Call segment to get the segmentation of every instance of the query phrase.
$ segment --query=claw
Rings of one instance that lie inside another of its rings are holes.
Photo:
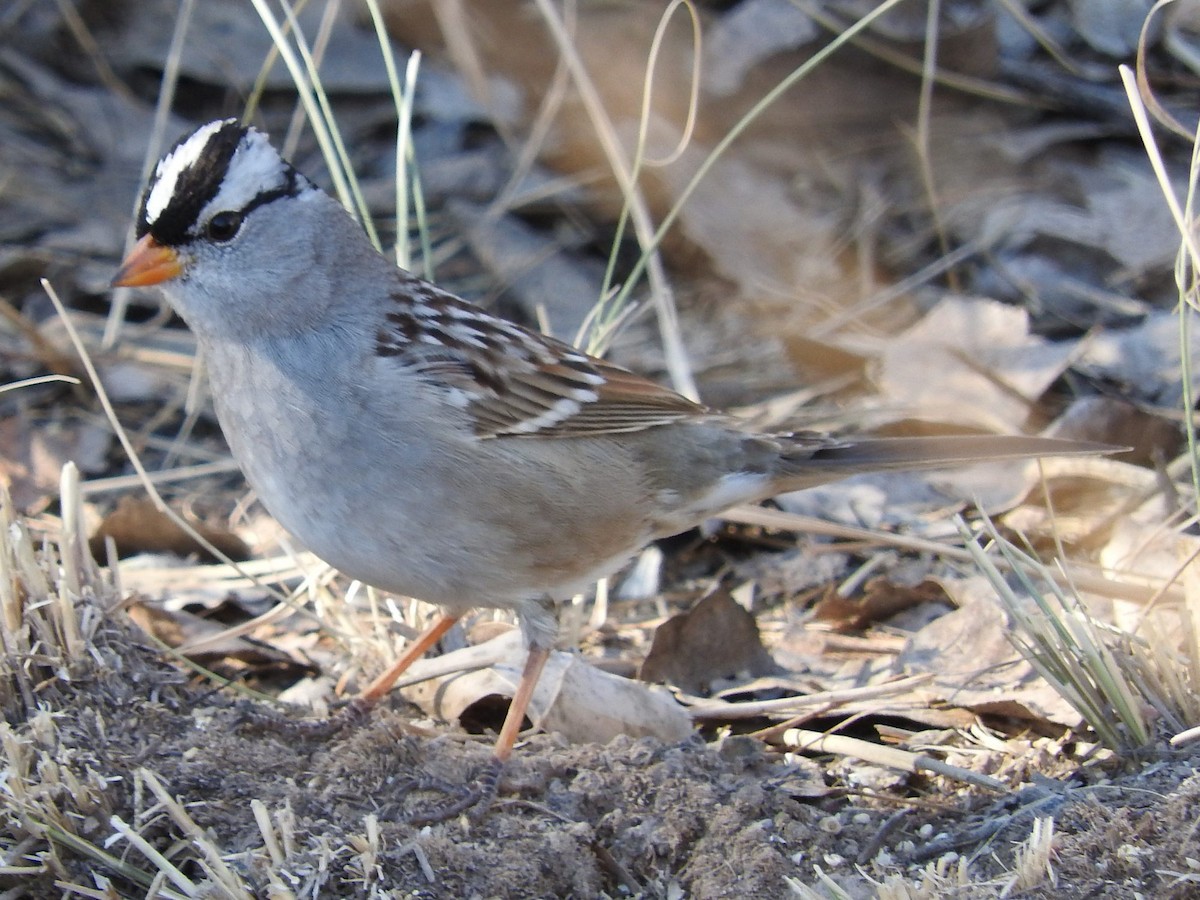
[[[349,727],[358,727],[366,718],[372,705],[359,698],[352,701],[333,714],[323,719],[291,719],[273,710],[265,712],[260,709],[245,707],[239,710],[239,724],[252,730],[263,731],[304,738],[320,739],[330,737]]]
[[[455,784],[429,776],[409,778],[401,791],[401,797],[416,791],[440,793],[445,797],[441,800],[419,808],[400,816],[401,820],[409,824],[420,826],[446,821],[468,811],[471,819],[478,819],[488,810],[497,795],[500,777],[505,764],[494,756],[470,786]]]

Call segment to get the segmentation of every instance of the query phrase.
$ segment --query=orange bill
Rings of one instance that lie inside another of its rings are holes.
[[[178,255],[175,250],[158,243],[148,234],[139,240],[111,281],[111,287],[130,287],[155,285],[179,276],[183,270]]]

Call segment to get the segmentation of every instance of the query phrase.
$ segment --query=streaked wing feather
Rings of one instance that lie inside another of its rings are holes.
[[[556,349],[570,352],[577,363],[585,359],[590,371],[604,380],[599,383],[580,383],[578,367],[568,369],[553,363],[509,366],[502,390],[493,390],[477,398],[469,407],[477,420],[477,432],[482,436],[520,435],[564,437],[634,432],[705,414],[704,409],[681,396],[637,375],[562,345]]]
[[[568,345],[502,321],[428,283],[402,276],[402,287],[392,295],[397,305],[389,311],[377,337],[376,354],[395,361],[427,382],[452,393],[473,419],[476,433],[481,438],[508,436],[564,437],[634,432],[705,414],[704,408],[638,375],[588,355]]]

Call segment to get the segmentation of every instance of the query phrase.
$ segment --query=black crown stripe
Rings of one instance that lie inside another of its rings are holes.
[[[169,201],[154,222],[148,222],[146,203],[157,180],[153,178],[143,194],[136,230],[139,239],[149,232],[158,243],[167,246],[181,246],[198,237],[197,225],[201,213],[219,192],[235,152],[250,129],[231,119],[211,134],[194,162],[180,173]],[[284,196],[296,195],[310,183],[292,167],[284,162],[284,184],[258,194],[239,211],[243,216],[256,208]],[[188,139],[189,134],[179,140],[168,154],[172,153]]]
[[[193,164],[180,173],[170,200],[153,223],[148,222],[146,203],[157,180],[153,178],[144,192],[138,218],[137,235],[140,239],[148,232],[161,244],[168,246],[181,245],[189,239],[189,231],[196,223],[201,211],[219,190],[233,155],[246,132],[246,128],[231,120],[212,134]],[[192,135],[188,134],[181,138],[166,156],[173,154]]]

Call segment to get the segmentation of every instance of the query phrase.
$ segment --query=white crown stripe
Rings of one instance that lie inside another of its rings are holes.
[[[181,175],[198,161],[213,134],[226,125],[225,120],[218,120],[201,127],[187,140],[161,159],[156,167],[154,181],[145,203],[146,220],[150,223],[155,222],[169,204],[175,192],[176,186]]]
[[[238,146],[229,164],[226,174],[216,195],[206,207],[203,215],[223,210],[242,210],[259,196],[279,189],[288,182],[288,168],[262,132],[252,131],[247,133]]]

